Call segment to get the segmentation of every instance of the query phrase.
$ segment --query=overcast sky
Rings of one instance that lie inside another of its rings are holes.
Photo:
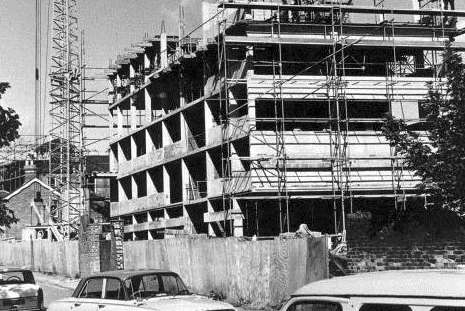
[[[181,2],[185,7],[186,28],[190,29],[201,22],[201,0],[78,0],[79,7],[79,24],[86,34],[86,47],[88,64],[100,67],[108,66],[108,60],[113,59],[126,48],[142,39],[145,33],[152,35],[159,33],[161,21],[165,19],[168,33],[177,34],[178,6]],[[32,134],[33,130],[34,84],[34,74],[35,0],[0,0],[0,81],[9,81],[12,87],[1,101],[2,106],[8,106],[14,108],[19,114],[23,125],[22,134]],[[387,0],[386,5],[392,7],[411,7],[411,0]],[[371,5],[373,0],[354,0],[354,5]],[[43,15],[45,20],[48,0],[41,0],[43,7]],[[458,9],[464,9],[465,5],[463,0],[457,0]],[[45,38],[46,26],[44,22],[43,33]]]

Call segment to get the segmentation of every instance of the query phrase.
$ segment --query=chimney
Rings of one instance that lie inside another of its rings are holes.
[[[34,162],[33,157],[30,155],[28,155],[25,161],[24,170],[24,183],[26,183],[33,179],[37,177],[37,169]]]
[[[167,37],[164,20],[163,20],[161,25],[160,42],[160,64],[161,68],[165,68],[168,67],[168,60],[167,41]]]

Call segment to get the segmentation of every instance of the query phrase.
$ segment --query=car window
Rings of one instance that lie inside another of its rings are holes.
[[[28,271],[1,271],[0,274],[0,284],[22,284],[26,283],[33,284],[35,283],[32,272]]]
[[[103,278],[92,278],[94,279],[89,279],[83,287],[78,297],[81,298],[101,298],[102,294]]]
[[[407,305],[395,304],[365,304],[358,310],[361,311],[412,311],[411,307]]]
[[[342,311],[342,308],[340,304],[332,302],[310,301],[300,301],[291,305],[287,310],[290,311]]]
[[[437,306],[433,308],[432,307],[431,311],[465,311],[465,307],[461,307],[445,306]]]
[[[134,276],[125,282],[125,286],[131,299],[138,298],[145,298],[163,295],[177,295],[190,294],[180,278],[176,275],[171,273],[167,273],[163,274],[151,274]]]
[[[123,300],[124,298],[124,290],[120,281],[120,280],[113,278],[107,278],[106,282],[105,293],[104,299],[110,299]]]
[[[162,275],[161,278],[162,279],[164,292],[168,294],[169,295],[175,295],[179,292],[178,288],[178,284],[176,279],[174,276],[170,275]]]

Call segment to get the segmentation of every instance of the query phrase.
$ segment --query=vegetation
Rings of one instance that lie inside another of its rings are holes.
[[[11,142],[12,142],[19,137],[18,130],[21,124],[19,120],[19,116],[17,114],[13,109],[9,108],[5,109],[0,105],[0,147],[9,146]],[[0,233],[4,231],[3,228],[9,228],[11,224],[15,223],[19,220],[15,216],[13,211],[7,208],[2,199],[0,194]],[[10,86],[8,82],[0,82],[0,100]]]
[[[403,211],[397,214],[397,218],[409,222],[408,217],[417,222],[423,219],[432,227],[438,228],[451,225],[455,226],[462,222],[456,220],[465,217],[465,66],[460,55],[447,48],[443,56],[443,64],[441,73],[444,83],[430,85],[427,100],[421,104],[421,108],[426,114],[427,137],[420,137],[419,133],[414,131],[402,120],[387,116],[382,131],[394,149],[396,155],[405,157],[405,167],[414,171],[421,179],[420,189],[428,194],[427,201],[428,201],[427,210],[422,209],[424,217],[419,217],[419,210],[411,211]],[[450,214],[457,215],[451,218]]]

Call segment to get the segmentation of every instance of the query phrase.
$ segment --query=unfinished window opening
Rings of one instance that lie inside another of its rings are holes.
[[[119,192],[118,182],[116,178],[110,178],[110,202],[117,202],[119,197],[119,195],[118,190]]]
[[[216,236],[232,236],[232,221],[227,219],[222,219],[220,220],[215,222],[211,222],[210,225],[214,232]],[[222,200],[220,200],[210,201],[213,212],[219,212],[224,211],[224,205]],[[230,206],[229,201],[225,201],[226,209],[230,211]]]
[[[119,201],[129,200],[132,199],[132,187],[131,176],[129,176],[119,180],[120,185],[123,191],[121,194],[123,195],[123,199]]]
[[[124,238],[123,236],[124,241],[132,241],[133,239],[133,234],[131,233],[124,233]]]
[[[149,212],[150,216],[153,222],[154,221],[160,221],[164,219],[165,218],[164,211],[163,209],[156,209],[158,210],[153,210]]]
[[[203,221],[204,213],[206,213],[208,209],[207,207],[207,203],[205,202],[201,202],[203,203],[186,206],[186,210],[188,214],[189,218],[192,222],[196,234],[207,233],[208,233],[208,224]]]
[[[161,94],[161,91],[157,89],[156,84],[157,83],[153,83],[146,87],[147,93],[147,97],[148,95],[150,99],[151,115],[150,119],[153,121],[163,116],[164,111],[163,110],[163,102],[162,98],[166,96]]]
[[[221,154],[221,150],[219,147],[207,151],[210,159],[213,165],[213,178],[216,179],[220,178],[224,175],[222,173],[221,158],[222,160]]]
[[[147,240],[148,238],[148,231],[137,231],[139,232],[135,232],[135,240]]]
[[[181,165],[181,161],[176,161],[166,165],[166,169],[168,173],[169,179],[170,199],[170,203],[175,203],[182,202],[182,195],[183,191],[182,178]]]
[[[128,215],[130,216],[122,216],[121,219],[122,220],[124,225],[132,225],[132,216]]]
[[[167,213],[169,218],[178,218],[183,217],[183,207],[181,206],[173,206],[175,207],[167,208],[166,211]]]
[[[204,84],[203,85],[204,75],[202,61],[198,56],[197,58],[193,59],[193,62],[184,65],[182,72],[182,78],[181,82],[183,89],[183,94],[187,104],[203,96]]]
[[[128,161],[131,160],[131,139],[132,138],[128,137],[124,139],[123,139],[119,142],[121,150],[123,154],[124,158],[124,160]]]
[[[205,146],[205,126],[204,109],[203,105],[198,105],[189,109],[184,112],[184,117],[186,124],[188,150],[191,151]]]
[[[335,102],[329,103],[326,101],[312,101],[284,100],[284,129],[287,131],[320,131],[329,128],[330,116],[334,123],[337,119],[337,108]],[[343,121],[346,119],[346,109],[345,105],[347,104],[347,113],[352,129],[373,129],[374,124],[379,123],[389,111],[389,103],[386,101],[339,101],[339,119]],[[274,131],[281,129],[282,116],[281,101],[267,100],[256,100],[256,126],[257,130],[266,131]]]
[[[185,158],[184,161],[189,173],[189,179],[184,185],[187,192],[187,196],[189,200],[197,200],[203,198],[207,196],[206,171],[206,161],[205,156],[202,152],[201,154],[197,154],[190,157]]]
[[[247,158],[250,156],[249,139],[247,136],[246,138],[232,142],[233,149],[232,158],[233,158],[232,163],[232,170],[233,174],[238,173],[236,174],[241,174],[250,171],[250,160]]]
[[[158,122],[147,128],[147,132],[148,136],[147,139],[149,140],[149,144],[147,145],[151,146],[150,150],[146,150],[149,152],[153,152],[157,149],[162,148],[163,144],[162,136],[162,123]]]
[[[229,102],[229,117],[234,118],[239,118],[247,115],[248,113],[247,87],[243,84],[240,84],[229,88],[230,92],[229,97],[230,95]]]
[[[220,126],[221,124],[221,113],[220,108],[222,107],[218,98],[209,98],[211,99],[207,99],[208,106],[211,112],[214,124],[215,125]]]
[[[147,213],[141,213],[139,214],[134,214],[134,217],[133,215],[135,222],[136,223],[138,224],[145,223],[147,222]]]
[[[135,142],[136,148],[136,156],[138,157],[146,154],[146,135],[144,130],[143,130],[141,131],[140,131],[133,136],[133,138]]]
[[[164,231],[162,230],[149,230],[149,232],[153,239],[164,239]]]
[[[145,171],[134,175],[133,176],[134,180],[137,187],[137,196],[138,198],[145,197],[147,194],[147,184],[146,175]]]
[[[160,166],[148,170],[148,174],[149,178],[148,183],[152,186],[154,191],[155,189],[155,193],[163,193],[163,170],[161,166]]]
[[[168,134],[172,143],[173,143],[177,142],[181,140],[181,130],[180,117],[180,113],[177,113],[164,121]]]
[[[282,67],[282,74],[287,75],[293,75],[297,74],[306,75],[326,75],[327,71],[327,67],[325,62],[321,62],[321,55],[327,55],[331,54],[329,47],[319,47],[313,46],[311,47],[294,45],[292,46],[282,46],[282,57],[281,61]],[[278,57],[279,53],[278,46],[254,46],[254,73],[258,75],[279,75],[280,71]]]

